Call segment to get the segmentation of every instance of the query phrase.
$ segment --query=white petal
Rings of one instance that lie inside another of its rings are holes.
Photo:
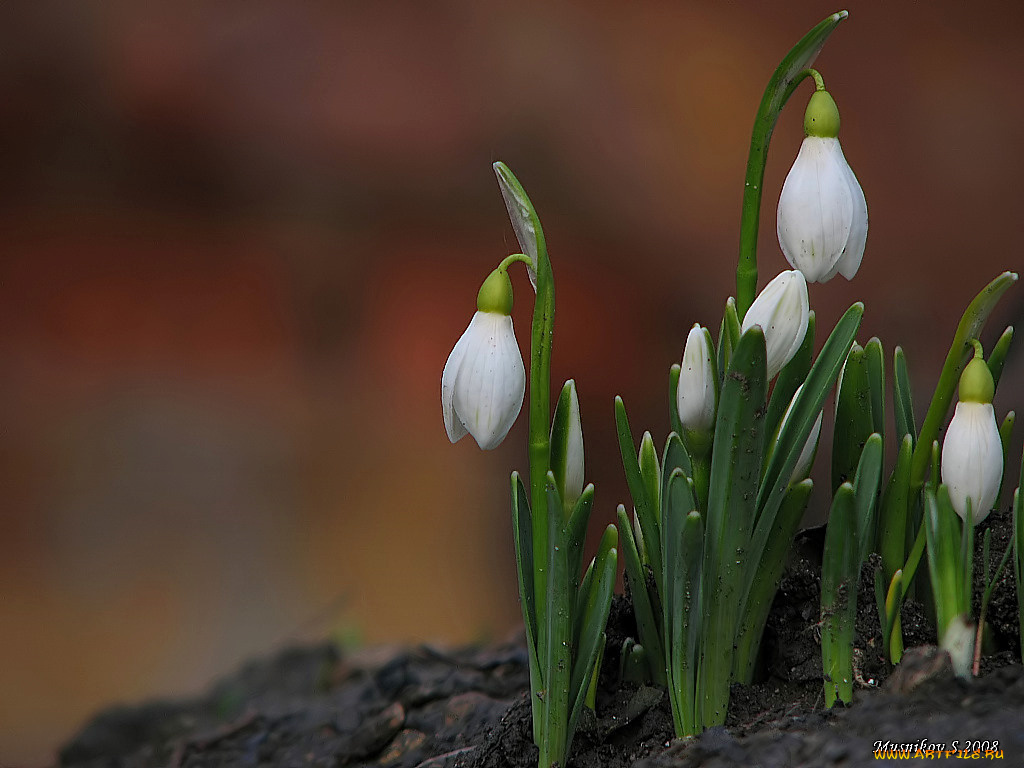
[[[958,402],[952,419],[947,429],[942,448],[941,465],[942,482],[947,486],[954,509],[963,519],[966,515],[967,499],[971,499],[972,521],[976,525],[988,517],[998,492],[1003,470],[1002,446],[992,404]]]
[[[467,350],[455,380],[453,406],[456,414],[482,449],[489,450],[501,443],[519,414],[525,394],[525,370],[514,334],[511,317],[498,313],[477,312],[465,334],[469,337]]]
[[[868,214],[865,195],[853,171],[845,161],[844,156],[844,166],[853,201],[853,216],[850,233],[846,246],[838,262],[838,270],[847,280],[852,280],[859,268],[864,254],[868,229]]]
[[[681,423],[687,430],[708,430],[713,426],[716,406],[711,353],[704,330],[699,324],[695,324],[688,334],[683,354],[677,392],[677,407]]]
[[[806,137],[784,184],[780,197],[777,215],[777,231],[781,248],[791,266],[802,271],[809,282],[825,282],[831,277],[850,236],[854,213],[854,199],[847,176],[848,168],[837,138]]]
[[[455,411],[454,406],[454,390],[457,377],[469,345],[470,329],[466,330],[457,342],[447,360],[443,370],[441,384],[441,400],[444,424],[449,440],[454,444],[468,433]],[[472,328],[472,320],[469,328]]]
[[[809,312],[809,303],[805,278],[799,270],[781,272],[761,292],[746,313],[741,330],[745,332],[755,325],[759,325],[765,334],[767,358],[767,374],[770,381],[795,354],[803,341],[807,327]]]

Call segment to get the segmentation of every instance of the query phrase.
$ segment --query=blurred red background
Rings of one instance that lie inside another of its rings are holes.
[[[506,635],[519,623],[507,497],[508,471],[525,467],[525,418],[492,454],[446,440],[438,402],[440,369],[471,316],[479,282],[516,245],[489,164],[505,160],[528,188],[544,222],[559,290],[553,386],[572,375],[579,382],[590,479],[598,483],[595,534],[627,497],[614,438],[611,398],[624,395],[636,431],[667,432],[666,375],[694,321],[715,325],[733,282],[742,181],[753,115],[774,65],[804,32],[834,8],[817,3],[418,3],[72,4],[47,1],[6,6],[0,36],[0,480],[0,763],[39,764],[95,709],[110,702],[193,692],[247,656],[292,641],[333,635],[363,642],[464,641]],[[872,223],[863,267],[853,284],[839,278],[810,292],[822,329],[858,298],[868,304],[862,334],[905,346],[920,401],[930,392],[962,307],[998,271],[1019,268],[1023,53],[1020,4],[967,5],[950,1],[924,5],[856,2],[816,63],[843,112],[842,145],[867,194]],[[786,266],[774,236],[774,202],[800,141],[806,85],[779,122],[769,160],[761,239],[761,283]],[[1001,413],[1019,402],[1024,372],[1016,349],[996,403]],[[997,311],[985,342],[1024,312],[1018,287]],[[516,271],[519,344],[528,345],[529,285]]]

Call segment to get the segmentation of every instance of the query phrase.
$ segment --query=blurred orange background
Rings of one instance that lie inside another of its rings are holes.
[[[752,118],[773,67],[804,32],[836,8],[818,3],[504,3],[61,3],[50,0],[6,6],[0,38],[0,480],[0,764],[40,765],[98,706],[196,690],[246,657],[289,642],[332,635],[364,642],[465,641],[507,636],[519,622],[507,495],[508,472],[526,467],[524,417],[494,453],[446,440],[438,402],[440,369],[470,319],[479,282],[516,245],[489,165],[504,159],[530,191],[547,233],[559,294],[552,386],[572,375],[580,386],[589,477],[598,487],[593,534],[627,497],[615,443],[611,398],[623,394],[636,431],[667,432],[666,375],[694,321],[715,326],[733,285],[741,192]],[[856,2],[816,63],[843,113],[843,147],[867,194],[871,225],[864,265],[853,284],[839,278],[810,292],[821,330],[858,298],[868,302],[861,336],[906,348],[921,415],[963,306],[997,272],[1020,268],[1024,46],[1022,5],[949,2],[922,4]],[[782,116],[769,157],[761,236],[761,284],[786,265],[774,237],[774,206],[800,142],[806,84]],[[1020,404],[1024,367],[1015,348],[996,403],[1000,412]],[[521,346],[528,346],[531,289],[518,267],[515,319]],[[1017,287],[997,310],[984,341],[1024,314],[1024,294]]]

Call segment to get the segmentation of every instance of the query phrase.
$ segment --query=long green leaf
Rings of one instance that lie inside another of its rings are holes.
[[[681,367],[679,363],[675,363],[670,367],[669,376],[669,422],[672,432],[681,435],[683,430],[678,408],[678,388],[681,371]]]
[[[1024,488],[1024,457],[1022,457],[1021,466],[1021,472],[1017,488],[1014,493],[1012,506],[1013,524],[1014,572],[1018,603],[1018,624],[1022,657],[1024,657],[1024,494],[1021,489]]]
[[[530,672],[531,692],[531,701],[544,690],[544,681],[538,646],[538,630],[533,577],[534,565],[532,546],[532,516],[527,492],[518,473],[514,471],[511,476],[511,491],[514,541],[521,607],[527,643]],[[532,706],[534,740],[538,745],[542,732],[541,707]]]
[[[593,484],[588,484],[575,504],[565,525],[565,540],[568,553],[568,567],[571,581],[575,584],[579,577],[583,559],[583,549],[590,516],[593,505],[595,489]]]
[[[618,530],[621,538],[621,549],[631,598],[633,603],[640,643],[650,663],[650,674],[656,683],[664,685],[665,657],[661,639],[661,631],[647,586],[646,572],[642,564],[630,521],[623,506],[619,505],[617,509]]]
[[[1014,332],[1013,326],[1008,326],[993,347],[988,359],[987,364],[993,377],[994,386],[998,386],[1004,366],[1006,356],[1013,338]]]
[[[913,437],[909,434],[904,434],[897,456],[897,462],[883,496],[880,514],[878,545],[881,557],[884,582],[888,584],[897,570],[901,570],[906,560],[907,525],[910,497],[909,489],[910,475],[910,464],[913,448]]]
[[[761,559],[755,570],[757,576],[753,581],[746,599],[738,633],[736,659],[734,665],[737,682],[748,684],[752,682],[756,665],[757,655],[767,618],[784,570],[787,556],[808,503],[814,483],[809,478],[789,488],[777,515]]]
[[[624,404],[621,397],[615,396],[615,417],[619,447],[627,482],[640,523],[646,553],[658,584],[658,592],[662,593],[662,565],[658,511],[652,504],[637,456],[635,447]],[[639,541],[637,550],[640,551]]]
[[[561,520],[562,506],[553,475],[549,471],[546,487],[548,533],[546,613],[546,625],[539,628],[546,633],[545,654],[542,658],[546,687],[543,694],[544,732],[540,745],[542,765],[564,764],[565,751],[568,740],[568,725],[570,701],[570,679],[572,664],[571,643],[573,594],[571,590],[567,557]]]
[[[617,563],[617,533],[614,525],[609,525],[604,532],[594,564],[594,578],[589,586],[580,635],[570,681],[571,707],[569,717],[566,753],[569,749],[581,709],[586,699],[588,689],[601,650],[615,583]]]
[[[865,346],[865,360],[871,404],[872,426],[872,432],[882,435],[884,445],[885,432],[885,374],[884,351],[881,341],[876,337],[872,337]]]
[[[849,354],[840,380],[833,441],[831,476],[833,494],[843,482],[852,481],[866,440],[873,430],[873,419],[871,409],[871,395],[864,349],[855,343]]]
[[[789,482],[800,455],[827,396],[839,374],[860,324],[864,304],[856,303],[847,310],[832,331],[808,374],[805,385],[795,403],[766,470],[757,495],[757,521],[747,554],[748,562],[760,562],[777,514],[789,486]],[[741,598],[745,600],[755,579],[760,577],[755,569],[750,569]]]
[[[764,334],[758,325],[740,337],[723,384],[715,430],[706,525],[706,544],[703,575],[706,630],[701,659],[702,718],[706,727],[723,723],[727,710],[742,586],[745,575],[741,569],[754,521],[754,507],[764,448],[764,422],[766,387],[766,356]]]
[[[864,560],[874,544],[875,534],[875,515],[881,475],[882,459],[882,436],[875,432],[868,439],[861,454],[854,481],[855,499],[855,511],[858,565]]]
[[[858,568],[856,550],[855,492],[851,484],[845,482],[835,493],[826,532],[821,581],[821,638],[825,701],[826,707],[831,707],[837,698],[848,704],[852,698],[853,672],[852,663]]]
[[[925,525],[927,541],[926,549],[933,594],[935,599],[936,621],[939,642],[941,642],[951,622],[962,613],[962,583],[960,553],[961,533],[956,514],[949,503],[945,488],[940,486],[938,498],[929,486],[924,489],[925,511]],[[938,501],[945,494],[945,503]]]
[[[736,273],[737,299],[740,320],[755,298],[757,280],[757,245],[764,172],[770,139],[781,110],[796,88],[806,75],[807,68],[811,66],[832,31],[848,14],[845,10],[827,17],[807,33],[787,54],[773,74],[764,92],[754,123],[747,165],[742,208],[740,250]]]
[[[894,395],[895,421],[898,435],[902,438],[903,435],[910,435],[912,439],[912,448],[917,436],[917,430],[914,412],[911,386],[904,352],[901,347],[897,346],[894,352]]]

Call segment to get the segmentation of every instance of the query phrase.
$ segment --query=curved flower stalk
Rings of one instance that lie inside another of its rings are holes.
[[[994,393],[993,378],[983,356],[980,343],[975,341],[975,356],[963,371],[960,380],[959,400],[943,441],[941,460],[941,477],[948,489],[952,505],[959,516],[966,521],[969,507],[972,525],[977,525],[988,516],[999,492],[1003,469],[1003,447],[991,400]]]
[[[486,279],[478,294],[477,309],[468,327],[451,352],[442,373],[441,396],[445,429],[451,442],[455,443],[467,434],[471,434],[482,450],[491,450],[502,442],[518,416],[524,400],[526,383],[525,370],[510,316],[512,305],[512,288],[505,266],[499,266]]]
[[[761,327],[764,333],[767,355],[767,377],[769,382],[796,353],[802,342],[808,325],[809,305],[806,280],[799,270],[783,271],[769,282],[753,302],[743,320],[741,330],[744,334],[756,325]]]
[[[790,265],[801,271],[809,282],[826,282],[839,273],[849,280],[855,276],[863,257],[868,229],[867,205],[863,190],[845,158],[838,138],[839,114],[834,101],[819,79],[819,89],[812,95],[806,111],[804,124],[806,136],[781,192],[777,213],[777,232],[781,248]]]

